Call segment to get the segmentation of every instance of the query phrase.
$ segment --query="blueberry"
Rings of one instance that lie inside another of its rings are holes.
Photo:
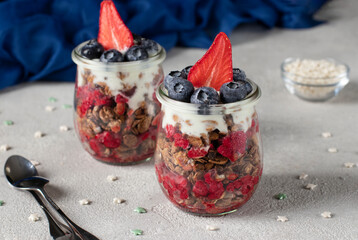
[[[245,98],[247,94],[247,89],[246,89],[244,81],[240,81],[236,82],[228,82],[223,84],[220,89],[220,96],[221,100],[225,103],[229,103],[239,101]]]
[[[199,104],[218,104],[219,102],[219,96],[217,92],[214,88],[208,87],[202,87],[195,90],[190,99],[191,104],[192,103]]]
[[[87,44],[82,47],[80,51],[81,55],[89,59],[99,58],[101,56],[104,51],[104,50],[103,46],[99,43],[98,43],[96,39],[91,39]]]
[[[168,89],[168,96],[173,99],[176,100],[184,102],[190,102],[190,97],[192,94],[194,90],[194,88],[191,82],[187,80],[180,77],[175,77],[169,82],[168,86],[167,91]]]
[[[112,50],[108,50],[103,53],[100,58],[100,61],[105,63],[112,62],[120,62],[124,61],[124,56],[118,51],[114,49],[110,49]]]
[[[169,86],[168,84],[172,81],[172,79],[175,77],[180,77],[181,72],[177,71],[171,71],[164,79],[164,85],[167,90]]]
[[[245,85],[245,87],[246,89],[248,95],[253,89],[251,85],[248,81],[244,80],[240,82],[243,82]]]
[[[193,66],[188,66],[182,70],[181,73],[181,77],[187,79],[189,72],[192,67]]]
[[[244,71],[238,68],[233,68],[233,81],[245,80],[246,79],[246,75]]]
[[[125,59],[128,61],[132,61],[143,60],[148,58],[148,54],[146,50],[143,47],[139,46],[131,46],[133,47],[129,48],[125,54]]]
[[[132,33],[133,39],[135,45],[140,45],[141,43],[142,37],[139,35]]]
[[[150,39],[143,38],[141,42],[141,46],[145,48],[148,53],[149,56],[153,56],[157,54],[159,50],[159,45],[154,41]]]

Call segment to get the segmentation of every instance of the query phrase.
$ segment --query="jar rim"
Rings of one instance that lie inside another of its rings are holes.
[[[142,60],[126,62],[121,62],[105,63],[98,61],[92,60],[82,56],[80,53],[80,49],[91,40],[89,40],[80,44],[74,48],[71,54],[72,59],[74,63],[78,65],[82,65],[86,66],[91,69],[95,69],[107,71],[115,70],[117,71],[123,69],[124,71],[133,68],[138,68],[139,65],[141,69],[148,68],[154,65],[158,65],[162,63],[166,56],[166,52],[164,48],[158,43],[159,47],[159,50],[157,54],[146,59]]]
[[[257,103],[261,96],[261,90],[259,86],[253,81],[249,79],[246,79],[251,85],[253,89],[244,99],[236,102],[230,103],[226,103],[207,105],[207,107],[211,110],[201,115],[220,115],[229,113],[234,112],[246,107],[254,107]],[[197,113],[203,105],[184,102],[177,101],[172,99],[168,96],[167,91],[164,86],[164,82],[156,89],[156,96],[160,103],[166,106],[170,106],[170,108],[175,109],[181,111],[194,113],[198,114]]]

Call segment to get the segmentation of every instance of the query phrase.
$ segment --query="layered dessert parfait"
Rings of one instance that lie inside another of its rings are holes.
[[[154,153],[156,140],[158,115],[160,111],[160,103],[156,100],[155,91],[164,78],[162,64],[166,54],[164,49],[156,42],[131,33],[120,17],[113,2],[109,0],[104,0],[101,4],[98,38],[90,40],[79,45],[72,51],[72,59],[77,65],[77,71],[75,91],[75,122],[76,130],[84,147],[95,159],[114,164],[131,164],[149,159]]]
[[[169,72],[163,83],[157,91],[157,97],[162,105],[162,113],[160,117],[156,152],[154,156],[157,177],[163,191],[169,200],[182,210],[199,215],[219,215],[233,212],[249,200],[256,188],[262,173],[262,153],[258,119],[255,106],[261,94],[258,86],[252,81],[247,78],[245,72],[237,68],[232,68],[232,53],[231,44],[225,33],[219,33],[215,39],[212,45],[202,58],[192,66],[188,66],[182,70]]]

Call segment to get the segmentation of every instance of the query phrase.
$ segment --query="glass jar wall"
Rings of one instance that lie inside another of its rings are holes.
[[[167,55],[162,47],[156,55],[144,60],[130,62],[104,63],[82,57],[79,51],[85,42],[74,49],[72,53],[72,59],[77,65],[77,71],[74,102],[75,108],[74,116],[76,131],[85,150],[91,154],[95,159],[112,164],[132,164],[150,159],[154,153],[156,140],[158,115],[160,111],[160,104],[157,100],[155,94],[156,89],[163,80],[163,70],[161,64]]]
[[[254,90],[242,101],[232,103],[204,106],[176,101],[169,98],[163,85],[157,91],[157,97],[162,105],[162,111],[160,116],[157,145],[154,157],[157,178],[166,197],[176,206],[182,210],[199,215],[218,215],[225,214],[235,211],[251,198],[259,182],[263,170],[262,157],[262,148],[258,118],[255,106],[261,94],[260,89],[254,82],[250,81]]]

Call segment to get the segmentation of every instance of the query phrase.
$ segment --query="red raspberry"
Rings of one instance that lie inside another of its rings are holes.
[[[118,103],[127,103],[128,101],[128,99],[120,94],[118,94],[115,98],[115,102]]]
[[[108,106],[113,104],[113,102],[112,98],[103,94],[98,90],[94,90],[91,96],[92,100],[93,98],[94,105],[99,106],[105,105]]]
[[[173,137],[175,133],[175,129],[173,125],[168,124],[167,126],[166,124],[166,136],[167,138],[171,138]]]
[[[211,181],[213,182],[209,183],[209,193],[208,198],[211,199],[216,199],[220,198],[223,193],[225,190],[223,186],[223,183],[221,182]]]
[[[103,132],[96,135],[96,139],[101,143],[103,143],[106,147],[111,148],[115,148],[119,147],[121,143],[121,139],[116,136],[113,133],[106,131]]]
[[[208,152],[204,149],[202,148],[196,148],[192,147],[188,152],[187,154],[189,158],[198,158],[206,156]]]
[[[193,188],[193,192],[196,196],[200,197],[201,196],[206,196],[208,194],[208,190],[207,186],[204,181],[199,180],[199,181],[196,182]]]
[[[237,132],[233,132],[229,135],[223,138],[222,143],[217,149],[220,154],[228,158],[233,162],[237,160],[235,156],[235,155],[244,153],[246,148],[246,142],[247,138],[245,133],[242,131],[235,131]]]
[[[173,137],[174,137],[174,142],[175,146],[182,147],[180,148],[187,149],[189,146],[189,141],[182,136],[181,134],[177,133],[175,133]]]
[[[114,110],[118,115],[123,115],[125,111],[125,103],[120,102],[118,103],[117,104]]]
[[[81,105],[79,107],[79,114],[81,118],[85,116],[87,112],[88,109],[91,108],[91,101],[90,103],[89,99],[84,99],[86,100],[83,100]]]
[[[189,196],[187,190],[183,190],[185,191],[181,191],[180,194],[180,199],[184,200],[188,198]]]
[[[241,179],[234,181],[233,183],[235,188],[238,189],[244,184],[239,180]]]
[[[235,190],[235,187],[233,183],[229,183],[226,187],[226,190],[232,192]]]
[[[96,154],[101,156],[104,149],[103,145],[100,143],[95,139],[91,139],[89,142],[89,145],[90,147],[95,153]]]

